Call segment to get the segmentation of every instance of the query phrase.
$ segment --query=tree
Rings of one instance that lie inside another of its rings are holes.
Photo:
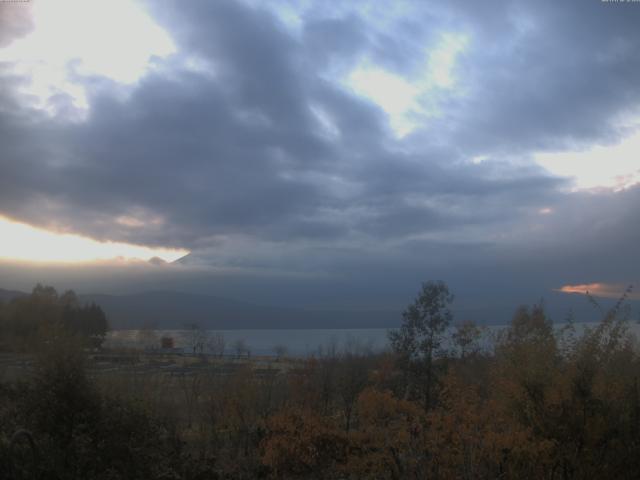
[[[31,296],[34,300],[38,300],[44,303],[56,303],[58,300],[58,294],[54,287],[50,286],[44,286],[39,283],[33,288]]]
[[[59,479],[122,479],[139,480],[153,478],[175,478],[173,464],[179,460],[180,452],[172,434],[173,426],[162,417],[152,415],[142,402],[127,400],[106,392],[86,370],[85,339],[76,334],[72,335],[59,326],[48,326],[54,331],[35,357],[32,374],[28,380],[12,386],[0,382],[0,478]],[[33,439],[35,458],[23,457],[25,443]]]
[[[206,341],[206,333],[200,325],[196,323],[191,323],[184,326],[189,331],[187,341],[190,348],[193,354],[203,354]]]
[[[368,378],[368,366],[366,362],[366,357],[348,350],[341,359],[340,367],[337,371],[336,386],[342,409],[345,423],[345,431],[349,432],[351,425],[353,412],[359,395],[366,385]]]
[[[211,354],[216,356],[222,358],[224,354],[226,344],[224,336],[221,332],[216,332],[208,337],[207,345]]]
[[[270,417],[267,423],[268,433],[261,446],[263,451],[262,462],[271,469],[274,478],[308,478],[312,479],[331,478],[336,478],[336,472],[345,464],[348,441],[345,433],[338,428],[330,419],[319,415],[316,411],[309,409],[289,408],[282,412]]]
[[[446,284],[442,281],[422,283],[422,288],[413,303],[409,305],[403,313],[403,323],[400,329],[389,331],[388,335],[392,348],[399,358],[401,367],[404,371],[406,377],[415,376],[420,390],[425,409],[429,409],[432,402],[434,379],[434,358],[441,346],[444,334],[452,319],[452,314],[449,307],[454,298]]]
[[[79,307],[75,307],[68,303],[63,306],[61,315],[62,325],[69,333],[81,335],[87,342],[91,346],[95,348],[100,347],[103,343],[108,330],[108,322],[102,309],[97,305],[93,303]]]
[[[83,338],[87,346],[98,347],[103,343],[108,329],[108,322],[105,314],[100,307],[94,304],[81,304],[76,294],[71,289],[59,296],[53,287],[38,284],[29,295],[15,298],[4,308],[2,325],[5,335],[13,338],[17,348],[31,350],[35,348],[39,342],[50,340],[43,337],[43,332],[60,327],[70,334],[79,335]]]
[[[72,290],[66,290],[63,294],[59,296],[58,303],[63,307],[67,306],[76,308],[79,307],[80,303],[76,293]]]
[[[465,322],[457,323],[454,327],[454,331],[452,334],[452,339],[453,343],[456,347],[461,359],[465,359],[468,355],[477,353],[481,350],[480,342],[481,336],[482,338],[483,329],[475,324],[473,321],[463,321]]]
[[[379,391],[373,388],[367,388],[359,394],[357,401],[357,412],[359,428],[349,435],[349,454],[345,471],[349,476],[344,478],[387,479],[426,478],[423,465],[428,459],[422,446],[422,439],[426,416],[418,404],[413,402],[396,398],[390,391]]]
[[[286,346],[282,344],[278,344],[273,347],[273,352],[276,356],[276,360],[280,360],[287,355],[288,350]]]
[[[506,331],[507,338],[507,342],[515,344],[525,344],[530,342],[539,343],[549,343],[554,337],[553,326],[546,314],[542,303],[535,305],[530,309],[525,306],[520,306],[516,311],[509,327]]]
[[[237,358],[239,358],[244,354],[246,353],[249,358],[250,354],[250,350],[245,340],[243,339],[237,339],[233,344],[233,348],[236,352]]]

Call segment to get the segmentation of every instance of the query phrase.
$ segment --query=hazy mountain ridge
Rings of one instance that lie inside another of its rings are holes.
[[[322,311],[258,305],[227,298],[200,294],[155,291],[126,295],[112,295],[96,294],[79,296],[84,301],[92,301],[100,305],[105,311],[113,328],[133,328],[149,325],[160,328],[180,328],[187,324],[195,323],[205,328],[218,329],[301,328],[383,328],[395,326],[400,316],[390,311]]]
[[[27,293],[19,291],[0,289],[0,301],[5,302],[11,301],[14,297],[15,298],[28,295]]]
[[[355,310],[335,308],[327,309],[268,306],[213,295],[168,291],[150,291],[123,295],[103,294],[83,294],[78,297],[84,303],[94,302],[103,308],[113,329],[127,329],[151,326],[158,328],[182,328],[188,324],[196,324],[209,329],[296,329],[385,328],[398,327],[402,318],[402,308],[373,310],[369,309]],[[598,321],[599,312],[582,297],[552,292],[545,299],[545,308],[555,323],[567,321],[568,313],[573,311],[574,321]],[[479,324],[505,324],[510,320],[517,306],[510,303],[483,308],[466,308],[453,302],[454,321],[472,320]],[[14,298],[29,295],[24,292],[0,289],[0,301],[7,302]],[[637,318],[640,305],[639,301],[630,301],[633,313],[633,321]],[[610,299],[597,299],[605,310],[616,303]]]

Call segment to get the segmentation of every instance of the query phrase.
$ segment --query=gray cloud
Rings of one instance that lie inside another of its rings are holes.
[[[461,15],[460,28],[470,30],[473,40],[470,51],[462,57],[459,74],[472,94],[454,109],[449,120],[458,126],[450,131],[455,138],[464,138],[470,149],[492,152],[526,152],[531,149],[555,149],[596,142],[611,142],[619,139],[621,131],[616,123],[624,113],[636,113],[640,99],[640,36],[636,30],[640,11],[631,5],[613,5],[598,1],[580,2],[544,2],[495,2],[494,8],[459,2],[457,12]]]
[[[638,238],[638,186],[621,193],[578,194],[565,192],[566,183],[531,163],[534,151],[613,141],[621,135],[614,122],[640,105],[639,9],[591,2],[492,2],[492,6],[463,2],[416,8],[412,16],[399,17],[384,31],[356,7],[340,12],[305,12],[299,34],[292,33],[272,11],[233,2],[150,3],[150,14],[171,33],[179,53],[161,61],[121,100],[116,85],[105,79],[75,76],[87,90],[91,109],[86,122],[68,122],[61,116],[49,118],[23,104],[13,89],[25,80],[0,70],[0,133],[0,213],[29,222],[106,239],[195,249],[194,258],[217,265],[325,274],[351,284],[375,278],[380,291],[394,283],[399,291],[425,275],[449,277],[463,290],[482,281],[480,272],[493,272],[508,285],[518,276],[517,261],[534,272],[524,285],[536,283],[549,289],[576,276],[633,278],[629,260]],[[434,92],[443,114],[402,141],[394,138],[382,109],[326,78],[328,71],[343,71],[367,56],[399,74],[415,73],[422,50],[436,44],[438,33],[450,30],[468,34],[471,42],[455,67],[461,89]],[[193,70],[185,57],[197,57],[209,70]],[[122,223],[122,216],[149,221],[143,226]],[[474,165],[469,159],[482,153],[488,160]],[[553,215],[540,216],[542,207],[554,209]]]

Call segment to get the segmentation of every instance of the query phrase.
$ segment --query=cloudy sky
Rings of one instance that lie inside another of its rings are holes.
[[[44,1],[0,3],[0,288],[23,288],[37,279],[82,290],[129,291],[151,288],[191,290],[277,304],[397,307],[413,296],[421,280],[442,279],[448,281],[461,303],[479,308],[492,302],[532,302],[559,289],[613,296],[640,278],[640,3],[600,1],[369,1],[249,0],[133,2]]]

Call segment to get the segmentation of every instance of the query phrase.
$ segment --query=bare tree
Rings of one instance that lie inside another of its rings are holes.
[[[288,352],[288,350],[286,346],[282,344],[278,344],[273,347],[273,352],[275,353],[277,360],[279,360],[286,356]]]
[[[206,341],[207,337],[206,332],[200,325],[195,323],[185,325],[185,328],[188,330],[187,341],[188,346],[194,355],[197,354],[203,354]]]
[[[209,336],[207,342],[207,346],[210,353],[218,357],[223,357],[225,349],[226,344],[224,336],[221,332],[216,332]]]
[[[249,358],[250,354],[250,350],[245,340],[243,339],[237,339],[233,344],[233,349],[236,353],[237,358],[239,358],[244,354],[246,353]]]

